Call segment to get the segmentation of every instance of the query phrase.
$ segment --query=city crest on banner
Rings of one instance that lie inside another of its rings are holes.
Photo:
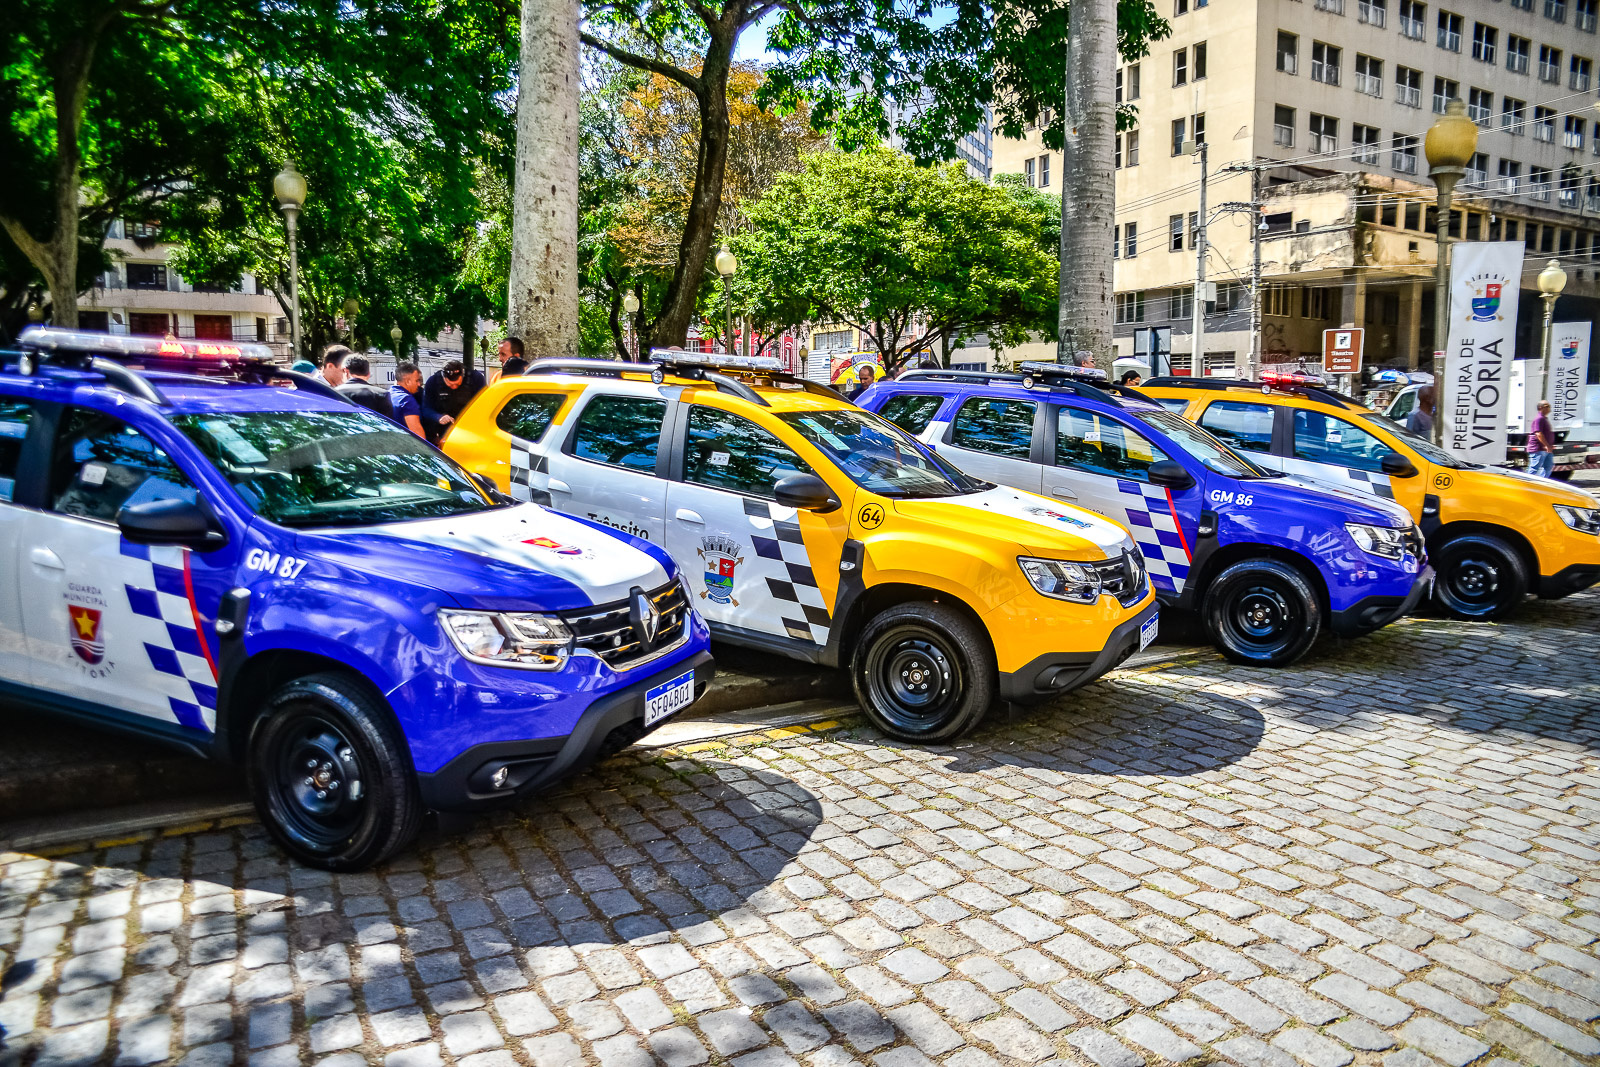
[[[1550,418],[1555,429],[1572,429],[1583,423],[1586,413],[1587,395],[1587,381],[1592,325],[1586,322],[1553,323],[1551,342],[1551,381],[1548,395],[1552,408]]]
[[[1453,242],[1449,284],[1448,340],[1441,393],[1436,409],[1443,420],[1443,444],[1453,455],[1469,461],[1493,465],[1505,463],[1510,395],[1510,372],[1515,353],[1515,340],[1524,246],[1522,242]]]

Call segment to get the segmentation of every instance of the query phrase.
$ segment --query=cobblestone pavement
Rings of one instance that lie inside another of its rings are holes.
[[[1000,715],[959,747],[926,751],[893,745],[853,726],[615,758],[555,796],[440,837],[378,873],[336,877],[287,865],[253,823],[186,829],[44,857],[0,853],[0,965],[15,965],[0,1011],[14,1058],[25,1062],[326,1064],[737,1067],[1029,1067],[1051,1061],[1112,1067],[1225,1060],[1253,1067],[1573,1065],[1598,1061],[1600,934],[1600,595],[1531,605],[1504,627],[1411,619],[1365,641],[1326,646],[1296,670],[1259,673],[1204,655],[1161,670],[1121,673],[1015,723]]]

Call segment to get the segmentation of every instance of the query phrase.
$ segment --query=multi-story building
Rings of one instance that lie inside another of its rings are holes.
[[[1451,98],[1460,98],[1482,130],[1447,231],[1465,240],[1518,239],[1528,243],[1518,354],[1537,354],[1535,276],[1550,256],[1562,259],[1570,276],[1559,318],[1595,317],[1600,293],[1600,112],[1596,108],[1597,0],[1163,0],[1173,35],[1117,74],[1118,100],[1137,109],[1137,125],[1116,137],[1116,320],[1118,355],[1149,346],[1151,329],[1168,329],[1176,366],[1189,370],[1200,186],[1198,157],[1184,152],[1186,141],[1206,141],[1209,159],[1206,279],[1218,287],[1205,319],[1204,364],[1211,372],[1229,371],[1249,354],[1253,238],[1262,244],[1262,361],[1320,360],[1320,331],[1344,324],[1368,326],[1367,361],[1427,366],[1433,349],[1434,188],[1428,178],[1422,138]],[[1020,140],[996,140],[994,172],[1022,174],[1044,188],[1060,174],[1059,153],[1046,152],[1035,130]],[[1013,355],[1049,357],[1054,348],[1041,345]],[[1259,188],[1260,216],[1249,212],[1254,187]]]

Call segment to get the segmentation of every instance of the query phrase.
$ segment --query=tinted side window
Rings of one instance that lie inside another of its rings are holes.
[[[23,445],[33,414],[33,407],[30,402],[0,395],[0,501],[13,501],[15,493],[15,482]]]
[[[521,439],[536,443],[540,441],[551,425],[554,415],[560,410],[565,398],[563,394],[535,394],[531,393],[513,397],[502,409],[496,417],[496,424],[499,429]]]
[[[1296,410],[1294,414],[1294,454],[1296,458],[1370,471],[1379,471],[1383,456],[1393,450],[1373,435],[1345,420],[1316,411]]]
[[[878,414],[883,418],[897,425],[914,436],[922,433],[943,404],[943,397],[923,395],[899,395],[891,398],[880,407]]]
[[[774,435],[742,417],[713,408],[694,405],[689,411],[684,478],[686,482],[771,498],[776,481],[796,473],[814,473],[806,463]]]
[[[951,442],[957,446],[996,455],[1025,459],[1030,459],[1036,404],[1032,402],[974,398],[965,402],[957,413],[953,424]]]
[[[57,439],[51,469],[51,506],[54,511],[112,523],[123,506],[161,500],[195,501],[197,492],[187,478],[153,441],[117,418],[87,409],[73,408],[67,413]]]
[[[1216,401],[1207,406],[1198,424],[1236,450],[1270,454],[1274,416],[1272,406],[1234,401]]]
[[[1168,459],[1167,455],[1141,435],[1116,420],[1076,409],[1059,408],[1056,459],[1057,466],[1138,481],[1148,481],[1148,469],[1152,463]]]
[[[578,419],[574,437],[574,452],[579,458],[651,474],[655,471],[661,431],[667,406],[665,401],[646,398],[599,396],[590,401]]]

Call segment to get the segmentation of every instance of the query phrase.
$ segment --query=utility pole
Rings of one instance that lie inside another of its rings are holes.
[[[1207,214],[1208,147],[1205,142],[1192,141],[1184,147],[1198,157],[1201,172],[1198,211],[1196,215],[1194,240],[1196,252],[1195,282],[1192,306],[1192,336],[1193,342],[1191,372],[1196,377],[1204,377],[1204,337],[1206,294]]]
[[[1259,167],[1252,167],[1251,209],[1250,216],[1252,250],[1251,297],[1251,332],[1249,361],[1246,378],[1252,381],[1260,371],[1262,352],[1261,344],[1262,312],[1261,272],[1262,268],[1262,231],[1265,225],[1262,215],[1261,190],[1261,171]]]

